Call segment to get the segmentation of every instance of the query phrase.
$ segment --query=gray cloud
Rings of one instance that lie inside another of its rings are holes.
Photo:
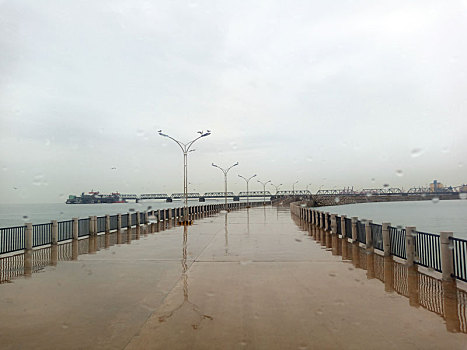
[[[0,1],[0,171],[2,201],[62,201],[61,195],[93,189],[138,193],[152,191],[177,192],[181,186],[181,153],[176,146],[156,134],[156,129],[162,129],[174,136],[188,141],[200,129],[211,129],[213,134],[196,145],[197,151],[190,155],[190,179],[202,192],[222,189],[222,177],[209,166],[213,161],[221,165],[239,161],[240,165],[235,171],[242,174],[256,173],[260,176],[288,186],[297,179],[303,187],[310,183],[312,189],[337,186],[378,187],[386,183],[407,187],[426,184],[436,178],[447,184],[458,185],[466,181],[466,73],[467,49],[464,34],[467,30],[465,1],[448,2],[404,1],[386,2],[342,1],[327,3],[319,1],[261,1],[254,4],[222,1],[89,1]],[[236,181],[236,172],[232,177],[232,190],[242,190],[243,183]],[[14,187],[23,189],[20,196]]]

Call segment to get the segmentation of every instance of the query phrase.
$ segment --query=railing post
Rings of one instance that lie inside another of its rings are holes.
[[[346,231],[345,222],[346,215],[341,215],[341,219],[340,217],[341,223],[341,231],[342,239],[348,240],[347,239],[347,235]]]
[[[74,217],[76,218],[71,219],[73,220],[73,225],[72,236],[73,240],[78,240],[79,235],[78,226],[78,218]]]
[[[460,329],[460,322],[458,310],[458,295],[457,286],[455,280],[442,280],[443,301],[444,315],[446,326],[447,332],[458,333]]]
[[[89,216],[89,222],[88,233],[86,234],[91,235],[92,235],[93,229],[93,216]]]
[[[394,291],[394,263],[391,256],[384,256],[384,277],[385,291],[391,293]]]
[[[448,281],[452,279],[452,276],[454,272],[453,259],[453,253],[452,244],[449,238],[453,236],[453,232],[444,231],[440,233],[440,244],[441,262],[442,278],[444,281]]]
[[[121,213],[120,213],[118,214],[117,215],[117,232],[120,232],[121,231],[122,221]]]
[[[138,228],[141,224],[140,216],[140,212],[138,210],[136,213],[136,225]]]
[[[33,247],[33,232],[32,223],[26,223],[25,235],[24,239],[26,252],[27,251],[31,251]]]
[[[132,225],[132,223],[131,212],[129,212],[127,213],[128,217],[127,224],[127,228],[130,229]]]
[[[77,238],[72,240],[72,260],[77,260],[78,258],[79,248],[78,244],[78,240]]]
[[[389,257],[391,255],[390,238],[389,229],[390,223],[382,223],[382,231],[383,247],[384,255],[385,257]]]
[[[58,225],[57,220],[52,220],[52,225],[51,240],[51,244],[53,245],[57,245],[58,243]]]
[[[337,223],[336,214],[331,214],[331,234],[337,234]]]
[[[370,225],[372,221],[371,220],[367,220],[365,223],[365,227],[366,243],[366,249],[369,250],[373,251],[373,243],[371,231],[371,225]]]
[[[149,222],[149,214],[147,210],[144,215],[144,222],[145,220],[144,224],[148,224]]]
[[[325,231],[329,231],[330,229],[328,224],[329,212],[325,212],[325,218],[324,227]]]
[[[357,225],[358,217],[353,217],[351,218],[352,224],[352,242],[354,242],[358,241],[357,230]]]
[[[409,268],[410,267],[414,266],[415,252],[415,247],[413,233],[414,232],[416,228],[411,226],[410,227],[406,227],[406,264]]]
[[[110,216],[111,215],[107,214],[105,216],[105,232],[107,235],[110,231]]]

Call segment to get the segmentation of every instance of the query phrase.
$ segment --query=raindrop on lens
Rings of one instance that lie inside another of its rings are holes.
[[[399,169],[400,170],[396,170],[396,175],[400,177],[404,176],[403,175],[403,171]]]
[[[433,197],[432,200],[432,202],[436,204],[437,203],[438,203],[440,199],[438,198],[440,197]]]
[[[312,162],[312,158],[310,157],[309,156],[306,160],[309,162]]]
[[[418,148],[414,148],[411,152],[411,156],[414,158],[418,157],[423,153],[422,150],[423,149]]]
[[[335,203],[339,203],[340,202],[340,198],[339,197],[335,197],[335,200],[334,198]]]
[[[467,199],[467,193],[460,193],[459,196],[460,199],[463,200]]]
[[[137,136],[140,137],[144,136],[144,130],[140,129],[138,129],[137,132]]]
[[[131,208],[128,210],[131,212],[135,211],[135,209]]]

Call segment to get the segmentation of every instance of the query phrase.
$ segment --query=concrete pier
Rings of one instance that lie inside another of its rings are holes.
[[[242,349],[331,349],[340,348],[363,349],[376,347],[384,349],[435,348],[465,349],[467,334],[450,332],[459,324],[450,321],[448,328],[442,317],[423,308],[410,307],[406,297],[393,292],[393,268],[386,265],[384,258],[373,255],[362,255],[361,248],[317,227],[307,228],[294,221],[288,208],[260,207],[211,215],[194,222],[192,226],[177,226],[144,236],[121,245],[113,245],[90,254],[79,255],[76,261],[62,261],[29,278],[18,278],[0,286],[0,342],[3,348],[20,349]],[[379,273],[386,277],[386,286],[377,279]],[[378,258],[382,259],[385,268],[376,269]],[[313,237],[320,237],[324,247],[315,241]]]

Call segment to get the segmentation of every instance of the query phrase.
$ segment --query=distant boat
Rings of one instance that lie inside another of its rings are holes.
[[[69,195],[69,197],[66,201],[66,204],[88,204],[109,203],[127,203],[127,201],[117,192],[110,194],[101,194],[97,191],[92,191],[87,194],[83,192],[81,196]]]

